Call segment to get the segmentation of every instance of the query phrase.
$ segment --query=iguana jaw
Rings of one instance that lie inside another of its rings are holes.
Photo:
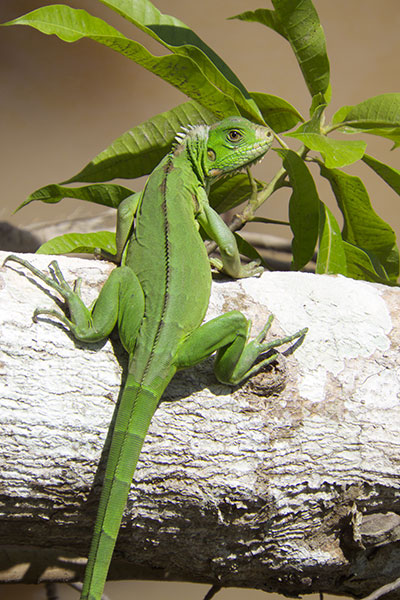
[[[265,149],[265,145],[261,144],[259,146],[254,148],[256,156],[252,159],[238,167],[233,169],[229,168],[211,168],[208,172],[208,176],[214,180],[222,177],[228,175],[232,175],[243,172],[246,172],[246,169],[251,167],[261,162],[265,156],[270,147],[270,143]]]

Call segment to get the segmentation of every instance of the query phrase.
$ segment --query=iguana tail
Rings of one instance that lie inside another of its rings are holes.
[[[103,486],[89,554],[81,596],[81,600],[101,600],[102,595],[116,541],[133,476],[145,436],[161,395],[160,391],[154,392],[138,384],[132,375],[128,374],[122,395],[114,427]]]

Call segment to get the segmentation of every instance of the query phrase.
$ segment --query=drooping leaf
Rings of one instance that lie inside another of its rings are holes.
[[[395,235],[391,227],[374,212],[367,191],[361,179],[336,169],[329,169],[321,165],[320,167],[322,176],[328,179],[344,218],[344,225],[342,235],[343,239],[351,244],[360,248],[377,257],[384,268],[387,260],[395,244]]]
[[[334,216],[327,206],[321,203],[320,208],[320,220],[319,243],[319,247],[316,266],[316,273],[321,274],[340,274],[347,275],[347,266],[345,250],[344,251],[343,242],[339,226]]]
[[[84,10],[71,8],[64,5],[50,5],[38,9],[4,24],[5,25],[29,25],[46,34],[56,34],[62,41],[73,42],[87,37],[129,58],[172,85],[191,98],[197,101],[220,118],[229,115],[236,115],[240,113],[233,99],[214,85],[211,70],[203,72],[197,64],[188,56],[177,54],[172,54],[161,56],[155,56],[139,43],[128,38],[116,29],[100,19],[91,15]],[[260,117],[251,102],[246,101],[242,107],[242,114],[259,121]]]
[[[187,125],[202,124],[212,125],[217,119],[214,114],[194,101],[189,101],[170,110],[157,115],[125,132],[115,140],[104,150],[100,153],[77,174],[63,183],[98,181],[106,181],[116,178],[134,178],[149,174],[162,159],[170,149],[178,130]]]
[[[362,160],[382,178],[396,193],[400,195],[400,171],[384,163],[369,155],[365,154],[364,155]]]
[[[295,54],[308,88],[312,97],[319,93],[326,94],[329,84],[329,63],[326,50],[325,36],[316,11],[311,0],[271,0],[275,10],[262,9],[244,12],[231,18],[261,23],[274,30],[288,40]],[[326,101],[330,99],[325,96]]]
[[[107,231],[102,231],[91,233],[70,233],[58,236],[41,245],[37,252],[40,254],[56,254],[81,253],[86,253],[93,254],[95,250],[99,248],[112,254],[116,254],[115,233]]]
[[[234,233],[238,248],[239,253],[245,256],[251,260],[255,260],[260,262],[264,267],[269,268],[265,261],[261,255],[254,246],[253,246],[246,240],[236,232]]]
[[[302,268],[312,259],[318,237],[319,227],[319,211],[320,202],[315,184],[311,174],[305,163],[294,151],[280,149],[276,151],[283,157],[283,165],[288,173],[290,183],[293,190],[289,204],[289,214],[290,226],[294,235],[292,243],[292,250],[293,254],[292,267],[295,271]]]
[[[219,213],[225,212],[239,205],[251,196],[252,191],[247,174],[240,173],[226,179],[219,180],[214,184],[212,186],[209,195],[209,201],[211,206]],[[256,181],[258,190],[262,189],[264,184],[260,181]]]
[[[370,98],[354,106],[345,106],[338,110],[334,116],[332,121],[334,125],[343,124],[345,133],[357,131],[362,131],[371,134],[381,136],[394,141],[396,148],[400,143],[400,93],[386,93]]]
[[[180,20],[173,16],[164,14],[148,0],[100,0],[104,4],[114,10],[137,27],[152,37],[175,54],[189,58],[194,62],[204,75],[208,79],[218,88],[229,97],[233,99],[243,115],[255,121],[260,122],[260,114],[248,91],[236,75],[217,53],[211,48],[192,30]]]
[[[251,95],[260,110],[265,121],[277,134],[292,128],[300,121],[304,121],[304,120],[300,113],[289,103],[283,99],[273,95],[256,92],[252,92]]]
[[[343,248],[345,252],[347,265],[347,276],[355,279],[364,280],[378,283],[389,284],[393,283],[388,277],[385,271],[376,256],[363,249],[344,241],[343,244]]]
[[[58,203],[64,198],[75,198],[114,208],[117,208],[121,201],[134,193],[133,190],[114,184],[97,184],[80,187],[71,188],[55,184],[50,184],[33,192],[17,209],[18,210],[34,201],[41,201],[47,203]]]
[[[394,143],[392,149],[393,150],[400,147],[400,127],[392,128],[386,127],[388,128],[382,128],[370,129],[362,130],[366,133],[386,138]]]
[[[363,157],[367,144],[363,141],[359,140],[337,140],[318,133],[299,133],[295,132],[288,135],[301,141],[305,146],[311,150],[319,152],[322,156],[327,167],[330,168],[337,168],[346,166],[352,164]]]
[[[395,244],[387,257],[385,261],[385,270],[389,278],[393,282],[397,282],[400,274],[400,255],[398,247]]]

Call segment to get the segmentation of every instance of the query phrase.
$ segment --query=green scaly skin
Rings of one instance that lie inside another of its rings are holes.
[[[241,264],[234,236],[216,212],[208,204],[207,191],[211,181],[252,164],[263,156],[271,146],[273,136],[270,130],[238,117],[231,117],[211,127],[196,126],[177,136],[176,145],[151,174],[142,193],[126,199],[121,205],[117,230],[117,260],[122,256],[122,264],[112,272],[102,289],[92,311],[84,305],[76,289],[70,289],[56,263],[52,263],[51,277],[45,275],[22,259],[12,256],[5,259],[19,262],[61,294],[68,304],[71,319],[55,311],[36,310],[34,316],[45,313],[56,317],[64,323],[77,339],[93,343],[106,338],[117,323],[121,340],[129,355],[129,368],[116,418],[101,496],[80,600],[100,600],[103,590],[136,465],[148,427],[165,388],[177,370],[194,365],[216,351],[215,374],[222,383],[237,384],[258,371],[275,358],[275,354],[255,363],[259,356],[277,346],[303,336],[304,330],[270,343],[264,342],[272,317],[254,341],[247,342],[250,323],[239,311],[232,311],[201,325],[209,303],[211,280],[210,263],[198,229],[198,222],[219,246],[224,270],[231,277],[240,278],[259,274],[263,270],[255,263]]]

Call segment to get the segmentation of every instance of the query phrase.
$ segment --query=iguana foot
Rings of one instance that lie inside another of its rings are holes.
[[[50,287],[56,291],[67,301],[73,296],[80,296],[81,278],[78,278],[75,283],[73,290],[64,278],[57,261],[52,261],[49,265],[50,276],[45,274],[30,263],[16,255],[8,255],[3,263],[3,267],[8,261],[16,262],[26,268],[37,277],[44,282]],[[70,329],[73,324],[65,315],[65,314],[52,309],[38,308],[34,311],[32,318],[36,322],[39,315],[46,315],[55,317]]]
[[[256,361],[266,353],[285,344],[297,340],[299,341],[288,349],[287,353],[292,353],[297,345],[302,343],[303,339],[309,328],[304,328],[293,334],[264,343],[264,341],[274,319],[274,315],[270,315],[265,325],[255,339],[247,343],[243,351],[241,359],[243,361],[242,370],[247,364],[248,368],[238,376],[237,382],[240,382],[260,372],[265,367],[272,363],[278,355],[278,352],[273,352],[266,358]]]
[[[261,266],[259,260],[255,260],[245,264],[240,264],[240,270],[235,276],[236,279],[242,278],[246,278],[250,277],[259,276],[264,272],[264,267]],[[225,273],[223,262],[218,258],[210,258],[210,265],[214,268],[221,273]],[[227,273],[228,276],[232,276],[232,274]]]
[[[72,295],[80,295],[81,281],[81,277],[76,280],[73,288],[67,283],[56,260],[52,261],[48,266],[49,268],[50,276],[45,274],[30,263],[16,255],[8,255],[4,261],[3,266],[10,261],[17,262],[26,268],[50,287],[55,290],[67,301]]]

